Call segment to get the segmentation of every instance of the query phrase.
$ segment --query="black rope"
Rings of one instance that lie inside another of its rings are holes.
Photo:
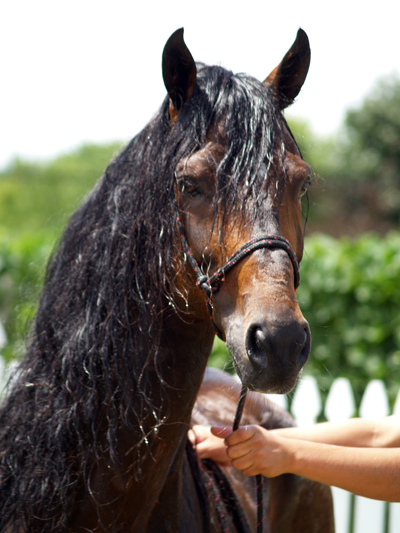
[[[202,462],[209,476],[209,487],[213,495],[215,505],[223,533],[229,532],[229,523],[228,518],[225,514],[227,509],[236,528],[239,533],[250,533],[251,531],[241,503],[235,493],[231,484],[219,466],[213,461],[209,459],[203,459]]]
[[[263,506],[264,501],[263,494],[263,479],[262,475],[256,475],[257,504],[257,533],[262,533],[263,529],[263,523],[264,519]],[[242,386],[233,425],[233,431],[237,430],[239,426],[243,412],[247,394],[248,389],[246,387]]]
[[[217,293],[220,288],[221,283],[226,273],[231,269],[242,259],[254,251],[262,248],[275,249],[281,249],[287,252],[294,268],[294,285],[296,290],[300,282],[300,274],[299,265],[295,253],[287,240],[280,236],[268,235],[263,237],[249,241],[233,254],[225,264],[210,277],[207,281],[211,288],[213,293]]]
[[[242,386],[241,392],[239,398],[239,399],[233,424],[233,431],[237,430],[239,426],[243,412],[247,394],[248,389],[246,387]]]

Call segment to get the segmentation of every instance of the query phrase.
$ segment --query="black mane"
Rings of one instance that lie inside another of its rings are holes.
[[[237,75],[218,67],[201,67],[195,92],[171,130],[166,99],[157,115],[109,166],[91,194],[73,216],[48,267],[45,284],[26,356],[20,365],[20,373],[0,411],[0,530],[21,528],[30,531],[57,531],[67,527],[67,513],[73,504],[75,490],[86,478],[91,461],[107,452],[119,467],[114,451],[116,426],[119,420],[136,429],[139,443],[146,437],[139,430],[146,409],[156,409],[148,403],[147,364],[158,368],[158,350],[163,318],[162,311],[168,302],[174,307],[174,285],[171,269],[174,257],[182,252],[176,237],[174,214],[174,170],[180,159],[204,146],[210,125],[218,120],[226,136],[227,151],[218,171],[219,188],[215,206],[225,211],[233,206],[240,191],[242,202],[265,194],[265,178],[258,171],[262,162],[268,160],[273,165],[276,142],[285,123],[267,88],[247,75]]]

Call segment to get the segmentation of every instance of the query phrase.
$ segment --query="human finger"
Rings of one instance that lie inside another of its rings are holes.
[[[189,441],[190,439],[193,444],[198,444],[204,441],[211,436],[211,428],[208,426],[194,425],[188,433]],[[191,439],[193,438],[194,440]]]
[[[232,427],[222,426],[212,426],[211,429],[211,433],[215,436],[219,438],[225,439],[231,432],[232,434]]]
[[[249,425],[247,426],[241,426],[235,431],[230,434],[225,438],[225,442],[228,446],[232,446],[245,441],[249,440],[254,437],[256,430],[256,426]]]
[[[227,454],[230,459],[237,459],[237,458],[245,456],[252,451],[252,449],[250,445],[246,442],[242,442],[231,446],[227,446],[226,448],[226,452]]]
[[[247,476],[252,477],[261,474],[260,468],[257,468],[257,466],[253,464],[248,468],[242,469],[241,472],[244,476]]]
[[[251,455],[252,454],[246,454],[248,455],[238,457],[238,458],[231,460],[231,464],[233,468],[242,472],[253,468],[254,466],[254,461]]]
[[[230,464],[230,460],[226,453],[226,446],[223,439],[211,435],[208,439],[205,440],[196,446],[196,451],[199,458],[202,459],[210,458],[211,459],[219,464],[224,465]]]
[[[196,440],[197,440],[195,432],[191,429],[189,429],[188,434],[188,438],[190,442],[194,445],[196,444]]]

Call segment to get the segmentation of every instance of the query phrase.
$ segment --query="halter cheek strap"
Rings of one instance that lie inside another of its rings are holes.
[[[196,260],[188,242],[179,214],[177,214],[176,219],[177,226],[185,253],[197,277],[196,285],[205,292],[208,310],[215,332],[219,338],[223,338],[219,329],[213,321],[213,316],[212,295],[217,293],[220,289],[226,274],[231,269],[241,260],[254,251],[263,248],[272,249],[282,249],[287,253],[292,263],[294,271],[294,286],[296,291],[300,282],[300,275],[299,264],[294,251],[289,242],[284,238],[280,236],[269,235],[256,239],[252,239],[232,254],[226,263],[209,277],[202,270]]]

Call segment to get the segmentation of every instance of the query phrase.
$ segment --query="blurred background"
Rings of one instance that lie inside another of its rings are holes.
[[[310,74],[297,102],[285,114],[306,159],[315,173],[309,192],[309,218],[306,228],[306,251],[301,268],[302,281],[297,296],[313,335],[312,353],[304,373],[315,377],[322,396],[326,395],[335,377],[349,377],[358,404],[369,380],[383,379],[392,406],[400,386],[400,72],[398,24],[393,1],[381,0],[378,9],[361,2],[340,0],[330,5],[315,1],[273,3],[254,1],[205,2],[191,6],[186,2],[138,2],[123,0],[108,2],[85,0],[65,2],[18,0],[1,5],[0,168],[0,322],[0,351],[5,361],[20,357],[40,292],[46,261],[70,216],[122,146],[151,119],[165,95],[161,74],[161,54],[165,41],[174,30],[184,25],[186,42],[196,60],[217,64],[264,79],[288,50],[300,26],[308,33],[312,51]],[[209,364],[230,368],[225,346],[217,341]]]

